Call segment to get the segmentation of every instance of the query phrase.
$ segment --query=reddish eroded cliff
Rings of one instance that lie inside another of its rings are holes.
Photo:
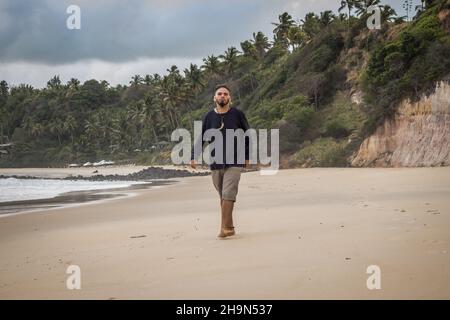
[[[398,107],[395,116],[391,119],[385,120],[383,124],[376,129],[375,133],[364,140],[352,161],[352,166],[367,166],[396,167],[405,166],[409,167],[450,165],[450,83],[443,81],[437,84],[435,92],[428,96],[423,96],[418,102],[412,102],[408,100],[403,101]]]

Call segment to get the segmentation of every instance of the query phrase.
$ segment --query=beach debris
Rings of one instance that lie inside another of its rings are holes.
[[[140,235],[136,236],[132,236],[129,238],[142,238],[147,236],[145,235]]]
[[[102,160],[98,162],[94,162],[92,165],[95,167],[98,166],[103,166],[116,164],[115,163],[114,161],[110,161]]]
[[[351,260],[351,258],[350,257],[346,257],[345,260]]]
[[[69,168],[80,167],[80,164],[73,163],[71,164],[68,165]]]
[[[87,167],[94,166],[94,167],[103,166],[112,165],[116,163],[113,161],[102,160],[98,162],[92,162],[94,163],[88,162],[84,163],[83,166],[83,167]]]

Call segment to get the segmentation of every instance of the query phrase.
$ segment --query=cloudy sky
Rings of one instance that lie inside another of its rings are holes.
[[[106,80],[113,85],[128,83],[132,75],[137,74],[143,75],[156,73],[165,74],[167,69],[174,64],[182,70],[192,62],[200,65],[204,57],[211,54],[218,55],[232,45],[240,49],[239,42],[251,38],[253,32],[262,31],[271,39],[273,27],[270,22],[276,22],[278,15],[285,11],[289,12],[297,22],[308,12],[336,11],[340,4],[339,0],[167,0],[0,0],[0,80],[5,80],[12,85],[23,83],[31,84],[35,87],[43,87],[52,75],[59,74],[63,83],[73,77],[83,81],[90,79]],[[81,29],[76,30],[67,29],[66,22],[71,14],[66,12],[69,5],[78,5],[81,11]],[[405,0],[386,0],[382,2],[393,6],[400,15],[406,15],[402,5]],[[412,0],[414,6],[420,0]]]

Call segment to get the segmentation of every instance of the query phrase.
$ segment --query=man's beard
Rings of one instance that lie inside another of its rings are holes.
[[[218,103],[221,107],[223,107],[228,104],[228,101],[224,100],[219,100]]]

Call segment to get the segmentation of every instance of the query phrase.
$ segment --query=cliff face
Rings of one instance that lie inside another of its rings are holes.
[[[351,162],[352,166],[379,166],[383,167],[418,166],[433,166],[450,165],[450,82],[441,82],[437,84],[435,92],[428,97],[424,96],[417,102],[406,100],[401,102],[393,119],[385,120],[381,126],[377,128],[375,133],[365,139]]]

